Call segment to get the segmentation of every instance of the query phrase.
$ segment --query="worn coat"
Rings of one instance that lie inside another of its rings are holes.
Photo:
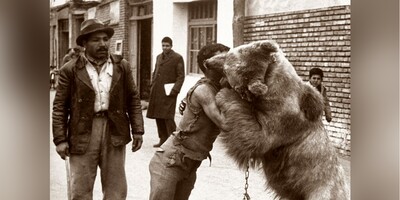
[[[325,117],[328,118],[332,118],[332,114],[330,104],[330,102],[327,96],[327,92],[326,92],[327,90],[325,86],[321,83],[320,91],[317,87],[316,89],[321,93],[319,94],[322,94],[324,102],[324,109]],[[307,81],[307,84],[311,85],[310,81]]]
[[[171,50],[171,52],[164,59],[162,54],[158,54],[156,61],[155,69],[153,74],[152,79],[149,104],[147,113],[147,117],[149,118],[174,119],[175,113],[177,94],[179,93],[184,81],[184,64],[182,56],[175,52]],[[173,95],[167,96],[165,92],[164,85],[168,83],[175,83],[171,93],[176,93]]]
[[[57,145],[62,142],[68,142],[70,153],[81,154],[85,153],[90,140],[94,112],[95,92],[85,66],[87,61],[81,56],[69,62],[60,70],[59,84],[53,105],[53,111],[52,115],[53,123],[53,142]],[[111,59],[113,64],[113,72],[110,90],[108,114],[109,120],[109,129],[111,136],[111,141],[114,146],[125,145],[131,141],[130,126],[132,129],[132,133],[139,134],[144,134],[144,128],[139,94],[134,82],[129,63],[120,56],[115,55],[111,55]]]

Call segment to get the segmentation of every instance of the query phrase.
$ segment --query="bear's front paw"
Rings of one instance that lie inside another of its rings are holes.
[[[262,96],[266,94],[268,90],[268,86],[261,82],[261,81],[258,80],[253,82],[248,85],[248,89],[253,95],[257,97]]]

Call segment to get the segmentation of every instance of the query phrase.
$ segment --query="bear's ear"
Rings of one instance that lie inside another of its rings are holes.
[[[219,54],[212,57],[204,61],[204,66],[209,69],[212,69],[223,70],[224,65],[226,57],[226,53],[222,53],[224,54]]]
[[[275,41],[271,40],[260,41],[260,46],[259,46],[262,51],[268,54],[273,52],[277,52],[279,51],[279,47],[277,43]]]
[[[250,60],[252,60],[251,58],[253,58],[258,61],[261,59],[262,60],[270,62],[268,63],[273,63],[277,61],[276,55],[280,50],[278,45],[275,41],[271,40],[265,40],[257,42],[256,42],[251,45],[250,48],[247,48],[250,56]]]

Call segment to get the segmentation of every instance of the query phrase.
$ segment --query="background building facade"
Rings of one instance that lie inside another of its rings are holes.
[[[350,0],[329,0],[323,1],[301,0],[289,0],[285,1],[273,0],[90,0],[51,0],[50,29],[50,65],[59,65],[67,49],[75,46],[75,40],[79,32],[80,24],[83,20],[96,17],[116,30],[111,42],[111,52],[121,54],[130,62],[135,80],[140,90],[141,98],[147,101],[149,94],[149,86],[157,55],[162,52],[161,41],[163,37],[168,36],[173,39],[173,49],[182,55],[185,63],[186,77],[181,92],[178,96],[178,103],[183,99],[191,86],[203,75],[195,63],[198,50],[204,45],[217,42],[232,47],[249,42],[268,39],[276,40],[299,75],[304,81],[308,80],[308,71],[313,67],[319,67],[325,72],[324,83],[328,88],[327,94],[331,102],[333,119],[330,123],[324,122],[331,138],[340,153],[345,156],[351,156],[350,111],[350,31],[351,24],[350,17]]]

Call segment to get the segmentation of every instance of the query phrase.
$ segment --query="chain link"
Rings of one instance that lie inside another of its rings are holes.
[[[250,197],[247,191],[248,189],[249,184],[248,186],[249,171],[249,164],[247,164],[247,167],[245,173],[245,191],[244,195],[243,200],[250,200]]]

